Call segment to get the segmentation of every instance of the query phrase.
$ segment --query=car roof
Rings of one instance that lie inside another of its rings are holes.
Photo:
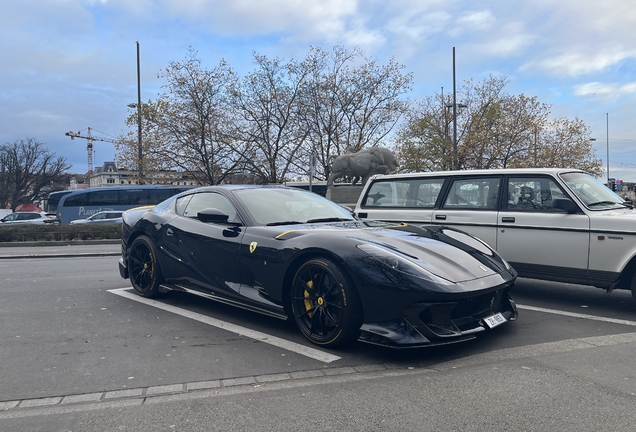
[[[578,169],[556,168],[501,168],[499,169],[460,170],[448,171],[436,171],[398,174],[378,175],[373,176],[372,179],[393,178],[408,178],[424,176],[455,176],[478,175],[528,174],[557,174],[571,172],[586,172]]]

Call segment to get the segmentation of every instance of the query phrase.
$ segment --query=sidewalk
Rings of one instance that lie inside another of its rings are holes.
[[[121,244],[119,240],[105,240],[101,241],[54,242],[36,242],[14,243],[0,243],[0,259],[40,258],[63,257],[83,257],[106,256],[117,256],[121,254]]]

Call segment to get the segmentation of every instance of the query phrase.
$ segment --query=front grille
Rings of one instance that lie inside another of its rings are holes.
[[[479,317],[499,310],[503,292],[500,290],[474,297],[463,299],[458,301],[456,306],[451,313],[451,319],[455,320],[472,317]]]
[[[433,335],[440,337],[457,335],[466,330],[473,328],[480,319],[501,311],[503,300],[507,298],[507,288],[498,291],[494,291],[474,297],[459,299],[453,302],[415,305],[411,312],[405,314],[407,318],[426,337]],[[417,320],[415,317],[412,313],[417,313]],[[419,321],[422,325],[415,325]]]

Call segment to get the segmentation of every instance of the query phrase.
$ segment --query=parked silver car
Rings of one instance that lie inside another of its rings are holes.
[[[102,224],[100,225],[109,224],[122,224],[122,211],[103,211],[95,214],[85,219],[80,219],[74,220],[69,223],[73,224]]]
[[[48,224],[59,223],[59,219],[55,215],[55,214],[43,212],[15,212],[6,216],[0,220],[0,225],[14,225],[37,224]]]

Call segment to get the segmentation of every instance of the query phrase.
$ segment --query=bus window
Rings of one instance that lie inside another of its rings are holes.
[[[148,196],[149,190],[120,190],[119,193],[119,205],[126,205],[141,206],[149,204]]]
[[[119,200],[118,195],[118,191],[106,189],[101,191],[91,192],[88,195],[88,205],[93,206],[108,206],[117,205]]]
[[[154,189],[149,191],[148,204],[157,204],[169,198],[174,195],[173,190],[165,189]]]
[[[79,193],[81,194],[76,194],[68,197],[63,204],[67,207],[87,206],[88,204],[88,193]]]

